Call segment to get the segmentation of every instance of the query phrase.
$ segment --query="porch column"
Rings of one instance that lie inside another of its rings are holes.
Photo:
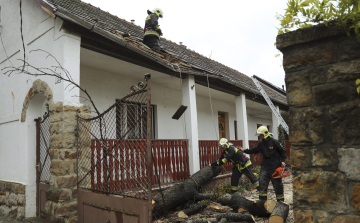
[[[243,148],[245,149],[249,148],[249,142],[248,129],[247,114],[246,103],[245,94],[243,93],[241,93],[241,95],[236,97],[235,100],[236,111],[237,127],[237,132],[238,136],[237,136],[239,140],[242,140],[243,144]]]
[[[189,161],[190,175],[200,170],[199,152],[198,131],[197,111],[196,100],[195,80],[193,75],[188,75],[188,77],[182,81],[182,104],[188,107],[184,114],[185,122],[185,136],[187,137],[189,144]]]
[[[278,139],[278,133],[277,129],[280,124],[279,120],[277,118],[273,112],[272,113],[272,133],[270,129],[269,130],[272,134],[273,132],[273,137],[276,139]],[[280,112],[279,107],[280,106],[275,106],[277,111]]]

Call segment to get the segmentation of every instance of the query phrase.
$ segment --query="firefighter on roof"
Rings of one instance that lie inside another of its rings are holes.
[[[256,135],[260,135],[261,140],[257,146],[253,148],[244,150],[243,148],[238,148],[243,152],[249,154],[253,154],[260,153],[264,156],[261,165],[261,169],[259,179],[260,183],[259,188],[259,200],[267,200],[267,191],[270,179],[272,183],[275,190],[276,197],[277,201],[284,201],[284,191],[283,187],[282,178],[273,178],[272,176],[277,168],[281,167],[285,168],[286,151],[282,146],[277,140],[270,137],[271,134],[265,126],[260,126],[257,130]]]
[[[237,192],[240,177],[244,174],[248,177],[253,185],[258,189],[259,183],[258,179],[257,178],[254,174],[252,170],[252,164],[249,158],[244,154],[239,149],[234,147],[233,144],[229,143],[227,139],[226,138],[222,138],[219,142],[219,147],[223,148],[224,150],[221,155],[221,156],[218,160],[211,164],[209,165],[214,166],[220,166],[224,164],[230,160],[233,164],[232,174],[231,179],[231,193],[233,193]]]
[[[145,22],[144,33],[143,39],[143,43],[149,47],[150,48],[156,51],[160,51],[160,46],[159,41],[161,36],[163,35],[161,30],[158,24],[158,17],[163,18],[163,12],[160,8],[155,8],[152,12],[148,10],[147,11],[148,15]]]

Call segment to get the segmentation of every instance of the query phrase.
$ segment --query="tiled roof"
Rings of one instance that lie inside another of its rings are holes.
[[[205,74],[203,75],[215,76],[241,88],[248,89],[261,96],[251,78],[240,72],[208,58],[173,42],[162,38],[160,43],[163,49],[159,54],[149,49],[141,43],[143,32],[143,28],[109,13],[104,11],[99,8],[83,2],[79,0],[42,0],[49,3],[57,9],[60,7],[64,9],[71,14],[76,16],[89,23],[108,32],[118,36],[123,40],[142,50],[150,56],[156,57],[161,64],[171,67],[175,70],[179,68],[183,71],[191,71]],[[271,98],[287,103],[286,98],[268,88],[264,88]],[[121,33],[130,34],[130,37],[122,38]]]

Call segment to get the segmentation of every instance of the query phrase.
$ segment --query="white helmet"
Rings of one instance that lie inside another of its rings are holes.
[[[225,138],[221,138],[219,142],[219,146],[221,147],[228,144],[228,140]]]
[[[163,12],[160,8],[156,8],[153,10],[156,15],[161,18],[163,18]]]
[[[264,135],[265,140],[269,135],[270,137],[270,133],[267,128],[268,127],[262,126],[260,126],[257,130],[256,134],[254,135],[262,135],[260,134]]]

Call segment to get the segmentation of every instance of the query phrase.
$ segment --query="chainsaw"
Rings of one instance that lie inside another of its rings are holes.
[[[276,179],[277,178],[281,178],[290,176],[290,172],[286,169],[286,166],[283,167],[285,168],[280,167],[276,169],[274,175],[273,173],[272,178]]]

